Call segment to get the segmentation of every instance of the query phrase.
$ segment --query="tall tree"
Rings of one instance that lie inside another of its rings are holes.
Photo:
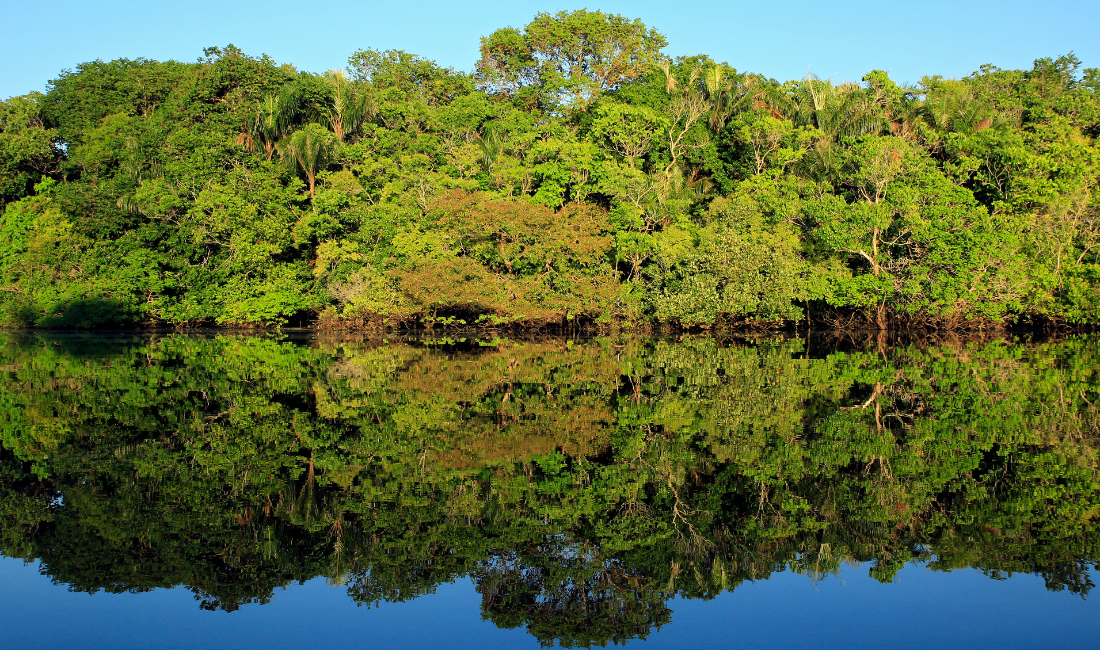
[[[331,86],[333,97],[331,105],[324,107],[322,113],[324,119],[336,137],[338,141],[342,142],[359,128],[369,113],[369,98],[356,87],[343,70],[333,70],[326,73],[325,78]]]
[[[874,92],[868,92],[857,83],[849,82],[834,84],[829,80],[819,78],[812,74],[807,74],[804,79],[768,93],[767,102],[771,108],[796,125],[813,127],[821,131],[811,161],[818,175],[826,175],[838,165],[835,159],[836,145],[846,138],[879,133],[885,125],[884,110],[875,101]]]
[[[32,185],[40,180],[43,175],[58,173],[63,152],[56,146],[56,130],[46,127],[39,108],[43,98],[39,92],[19,97],[13,97],[0,102],[0,207],[6,201],[18,199],[28,193]]]
[[[266,160],[271,160],[277,143],[291,128],[294,109],[293,101],[288,92],[267,94],[260,101],[247,132],[243,132],[236,138],[236,142],[245,146],[251,151],[259,143],[263,148]]]
[[[481,58],[477,66],[478,78],[486,89],[518,98],[523,103],[540,105],[553,111],[563,107],[575,110],[587,108],[601,95],[645,74],[660,57],[659,51],[667,44],[665,37],[636,19],[630,20],[618,14],[607,14],[597,11],[579,10],[554,14],[541,13],[521,31],[513,28],[500,29],[481,40]]]
[[[316,175],[334,160],[338,145],[338,141],[334,135],[318,124],[310,123],[281,142],[278,147],[282,159],[291,170],[304,176],[307,182],[310,198],[315,197]]]

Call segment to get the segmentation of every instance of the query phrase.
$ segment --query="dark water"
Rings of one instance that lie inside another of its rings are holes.
[[[1094,587],[1100,556],[1100,338],[966,340],[639,338],[516,340],[385,340],[288,336],[181,335],[109,336],[9,333],[0,336],[0,633],[0,647],[440,647],[463,648],[628,645],[659,647],[1097,648],[1100,611]]]

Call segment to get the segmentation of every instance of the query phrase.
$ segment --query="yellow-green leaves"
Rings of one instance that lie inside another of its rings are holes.
[[[656,139],[662,136],[666,121],[661,115],[651,109],[616,103],[606,103],[596,109],[596,117],[591,128],[591,135],[606,149],[620,156],[632,168],[636,166],[636,161],[646,155],[653,146]]]
[[[521,31],[511,28],[502,29],[481,40],[481,59],[477,65],[479,79],[485,87],[507,94],[530,106],[552,111],[567,108],[574,111],[586,109],[601,95],[645,74],[659,57],[659,50],[667,44],[665,38],[639,21],[601,12],[582,10],[564,11],[554,15],[541,13]]]

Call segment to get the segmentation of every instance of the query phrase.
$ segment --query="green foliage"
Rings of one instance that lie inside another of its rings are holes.
[[[19,97],[13,97],[0,103],[0,206],[10,201],[17,200],[30,193],[31,187],[45,176],[56,173],[59,169],[60,155],[56,145],[57,133],[55,129],[47,127],[41,113],[43,95],[38,92]]]
[[[310,197],[314,198],[317,175],[334,161],[339,137],[317,124],[309,124],[285,139],[278,147],[280,155],[292,173],[300,173],[306,178]],[[333,117],[334,123],[342,126],[344,122],[342,116]]]
[[[522,103],[554,111],[560,108],[585,109],[604,94],[642,76],[659,57],[659,50],[668,43],[662,35],[637,20],[630,20],[620,15],[582,9],[555,14],[541,13],[521,31],[511,28],[500,29],[481,41],[481,59],[477,67],[481,83],[488,89],[505,94]]]
[[[1098,73],[1071,55],[1037,60],[1030,70],[982,69],[961,80],[927,76],[916,86],[901,86],[877,69],[856,83],[812,77],[780,83],[701,55],[668,59],[659,53],[666,39],[637,20],[595,11],[540,13],[525,27],[499,29],[483,39],[475,71],[459,72],[402,50],[359,50],[346,69],[311,75],[229,46],[207,49],[197,63],[126,60],[89,62],[61,73],[45,92],[0,102],[0,323],[9,326],[77,326],[324,323],[328,326],[416,327],[443,322],[492,327],[787,328],[802,326],[967,329],[1026,324],[1060,327],[1092,327],[1100,313],[1100,95]]]
[[[654,277],[662,288],[654,291],[654,312],[662,321],[676,321],[685,326],[713,327],[740,320],[763,325],[801,319],[804,313],[796,305],[823,298],[821,284],[814,279],[822,273],[805,260],[796,230],[786,223],[767,224],[758,206],[749,196],[733,199],[717,198],[709,208],[709,225],[690,231],[673,227],[663,231],[661,267],[669,270]]]

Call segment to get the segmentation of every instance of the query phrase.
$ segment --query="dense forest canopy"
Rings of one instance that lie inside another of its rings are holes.
[[[851,83],[814,77],[779,82],[700,55],[668,59],[663,35],[634,19],[583,10],[539,15],[523,28],[503,28],[481,39],[481,56],[469,73],[446,68],[408,52],[365,49],[351,55],[347,69],[314,75],[231,47],[207,49],[197,63],[138,60],[92,61],[63,72],[42,92],[0,102],[0,322],[12,326],[61,326],[325,323],[334,326],[556,326],[717,328],[815,323],[881,329],[915,327],[956,328],[1010,324],[1090,325],[1100,322],[1100,148],[1100,72],[1070,55],[1037,60],[1029,71],[984,67],[962,80],[931,76],[903,86],[878,69]]]
[[[185,585],[204,608],[230,610],[270,599],[276,587],[324,575],[360,604],[406,601],[465,575],[478,587],[484,616],[502,628],[522,626],[545,643],[586,646],[642,636],[670,619],[672,597],[709,598],[786,569],[820,579],[846,565],[887,583],[910,561],[940,572],[971,566],[998,580],[1017,572],[1041,575],[1049,589],[1089,595],[1100,556],[1100,378],[1097,339],[1085,337],[1037,344],[1003,339],[888,346],[879,341],[728,340],[713,336],[667,340],[620,336],[587,340],[379,341],[320,338],[307,344],[277,338],[174,335],[106,340],[100,336],[24,333],[0,338],[0,554],[41,562],[43,572],[74,590],[121,592]]]

